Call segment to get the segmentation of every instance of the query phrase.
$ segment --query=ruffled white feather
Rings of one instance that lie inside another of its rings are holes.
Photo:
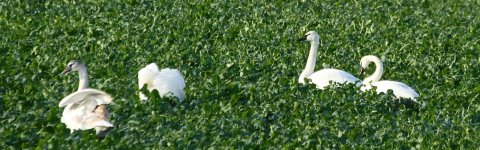
[[[141,69],[138,73],[138,82],[139,88],[142,88],[145,84],[150,92],[156,89],[159,93],[160,96],[173,96],[177,97],[180,101],[184,101],[185,95],[184,88],[186,87],[184,78],[182,74],[179,70],[166,68],[166,69],[159,70],[157,65],[154,63],[152,63]],[[139,94],[141,100],[146,100],[148,99],[144,94],[140,92]]]

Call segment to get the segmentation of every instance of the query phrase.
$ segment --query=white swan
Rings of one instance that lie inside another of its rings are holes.
[[[315,84],[317,88],[322,89],[329,85],[330,85],[330,81],[337,83],[350,83],[355,84],[359,79],[348,73],[344,71],[336,69],[323,69],[318,71],[314,73],[314,71],[316,60],[317,52],[319,44],[319,38],[318,34],[314,31],[310,31],[305,34],[305,36],[299,40],[302,41],[310,41],[311,45],[309,55],[307,61],[306,67],[300,75],[298,81],[300,83],[305,84],[304,78],[312,79],[310,80]],[[360,85],[358,81],[358,86]]]
[[[179,70],[166,68],[159,71],[158,66],[154,63],[152,63],[141,69],[138,73],[138,84],[140,90],[146,83],[147,88],[150,92],[155,89],[158,91],[160,96],[174,96],[178,98],[180,102],[184,100],[185,96],[184,87],[185,89],[185,82],[182,74]],[[141,100],[147,100],[147,98],[144,94],[140,92],[139,94]]]
[[[97,138],[103,139],[108,132],[113,128],[113,124],[109,120],[109,113],[106,104],[112,103],[112,97],[108,94],[106,92],[95,89],[88,89],[88,75],[86,66],[80,61],[76,60],[73,60],[68,63],[68,65],[62,73],[63,74],[73,71],[78,71],[79,73],[80,81],[79,86],[77,91],[63,98],[59,104],[59,107],[66,107],[63,112],[61,120],[73,133],[76,130],[86,130],[90,129],[95,128]]]
[[[372,55],[368,55],[361,58],[361,73],[362,75],[364,71],[367,66],[372,62],[376,65],[376,69],[374,73],[370,76],[365,78],[362,84],[365,85],[361,87],[361,90],[364,91],[368,90],[372,88],[372,86],[375,86],[376,88],[377,93],[383,93],[381,92],[387,93],[388,89],[392,90],[394,95],[398,98],[409,98],[415,101],[416,101],[416,99],[419,95],[417,92],[407,85],[403,83],[394,81],[390,81],[386,80],[379,81],[383,73],[383,65],[382,61],[377,57]]]

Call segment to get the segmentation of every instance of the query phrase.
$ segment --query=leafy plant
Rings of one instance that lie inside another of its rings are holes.
[[[478,136],[480,119],[478,101],[480,48],[478,39],[480,19],[478,15],[480,4],[476,1],[447,1],[440,3],[425,1],[304,1],[280,2],[252,1],[119,1],[0,1],[0,149],[83,149],[178,148],[185,149],[219,147],[258,149],[272,148],[345,149],[357,148],[366,149],[471,149],[479,147],[480,140]],[[362,56],[372,54],[379,56],[385,63],[384,79],[403,81],[421,93],[419,100],[426,105],[410,107],[408,102],[392,99],[391,93],[360,92],[352,85],[319,90],[313,85],[299,85],[297,79],[306,62],[309,44],[294,41],[309,30],[318,31],[321,41],[316,69],[332,67],[355,73],[359,70],[359,61]],[[115,100],[109,107],[114,128],[104,141],[96,141],[93,130],[71,132],[59,121],[63,110],[57,104],[63,97],[76,90],[78,75],[63,76],[59,74],[70,59],[81,59],[89,66],[90,86],[111,93]],[[144,103],[138,99],[137,71],[142,67],[155,61],[161,68],[179,68],[185,76],[187,85],[185,102],[156,96],[156,91],[150,93],[150,100]]]

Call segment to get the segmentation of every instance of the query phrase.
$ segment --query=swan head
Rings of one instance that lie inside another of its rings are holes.
[[[361,68],[360,75],[362,75],[369,64],[373,62],[374,63],[376,67],[375,71],[372,75],[365,78],[362,83],[367,84],[373,83],[374,82],[378,82],[381,78],[383,74],[383,64],[380,58],[377,57],[373,55],[369,55],[362,57],[362,58],[360,62]]]
[[[372,62],[365,57],[362,57],[361,61],[360,62],[360,67],[361,65],[360,70],[360,75],[364,75],[363,74],[368,66],[368,65]]]
[[[61,74],[65,74],[72,71],[78,71],[86,68],[85,64],[83,63],[79,60],[74,60],[70,61],[67,65],[67,66]]]
[[[366,66],[367,68],[369,64],[373,62],[378,63],[380,64],[381,62],[380,58],[376,57],[378,56],[371,55],[367,55],[367,56],[362,57],[360,63],[361,67],[360,74],[361,75],[363,74],[366,68]]]
[[[311,31],[307,32],[304,36],[305,37],[300,38],[299,41],[303,41],[318,42],[319,40],[319,36],[317,32],[313,31]]]

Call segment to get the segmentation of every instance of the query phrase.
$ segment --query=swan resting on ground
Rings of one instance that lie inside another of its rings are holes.
[[[112,97],[107,93],[103,91],[95,89],[88,88],[88,78],[87,67],[81,61],[75,60],[71,60],[68,64],[62,74],[65,74],[72,71],[78,71],[80,79],[79,87],[77,91],[63,98],[59,104],[59,107],[66,107],[63,112],[61,120],[73,133],[76,130],[86,130],[90,129],[95,128],[97,138],[103,139],[109,131],[113,128],[113,124],[109,120],[109,113],[106,104],[110,104],[112,101]]]
[[[147,88],[150,92],[156,89],[161,97],[166,96],[174,96],[178,98],[180,102],[184,100],[185,96],[184,87],[185,89],[185,82],[184,78],[182,74],[179,70],[166,68],[159,71],[158,67],[156,63],[152,63],[141,69],[138,73],[138,84],[140,89],[146,84]],[[141,100],[146,100],[148,99],[141,91],[139,94]]]
[[[384,70],[382,61],[377,57],[372,55],[368,55],[361,58],[361,73],[359,74],[363,74],[364,71],[367,66],[372,62],[376,65],[376,69],[374,73],[370,76],[365,78],[362,84],[365,85],[361,87],[361,90],[364,91],[371,89],[373,85],[374,86],[376,87],[376,92],[379,93],[383,93],[381,92],[387,93],[388,90],[392,90],[394,95],[398,98],[409,98],[416,102],[416,98],[420,95],[417,92],[407,85],[403,83],[394,81],[385,80],[379,81],[381,78]]]
[[[323,89],[329,85],[332,80],[332,83],[338,83],[342,84],[347,83],[356,84],[357,86],[361,85],[359,79],[348,73],[344,71],[336,69],[324,69],[314,72],[314,71],[319,43],[319,35],[314,31],[308,31],[303,38],[299,39],[301,41],[310,41],[311,45],[309,55],[307,61],[306,67],[300,75],[298,81],[300,83],[305,84],[304,78],[308,78],[315,84],[318,89]]]

